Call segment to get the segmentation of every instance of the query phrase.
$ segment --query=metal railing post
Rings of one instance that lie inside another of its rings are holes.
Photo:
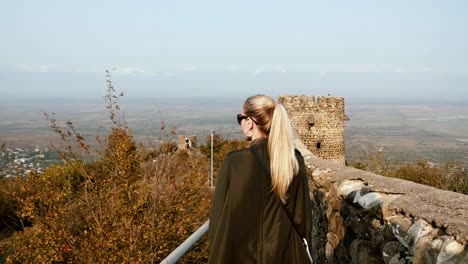
[[[213,143],[214,131],[212,128],[210,132],[211,138],[211,158],[210,175],[210,187],[212,188],[214,187],[213,178],[213,162],[214,164],[213,157]]]

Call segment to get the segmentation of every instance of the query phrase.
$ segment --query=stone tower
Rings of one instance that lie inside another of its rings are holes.
[[[178,150],[184,150],[188,149],[197,148],[197,139],[195,135],[179,135],[178,138]]]
[[[344,111],[344,97],[324,96],[280,96],[278,100],[287,110],[292,125],[298,132],[303,142],[313,154],[321,158],[340,164],[345,165],[344,127],[344,121],[349,120]]]

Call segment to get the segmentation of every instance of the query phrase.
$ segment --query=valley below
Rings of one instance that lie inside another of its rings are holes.
[[[350,162],[357,162],[379,151],[384,153],[388,158],[402,164],[420,159],[425,159],[435,163],[451,161],[461,162],[468,168],[468,105],[459,104],[413,103],[368,103],[350,101],[345,103],[345,111],[350,120],[345,123],[345,138],[346,160]],[[199,144],[205,144],[211,129],[225,138],[243,138],[235,119],[244,98],[163,98],[157,99],[122,100],[119,116],[133,132],[135,140],[148,148],[154,148],[163,142],[176,139],[178,135],[195,135]],[[5,102],[0,107],[0,142],[10,149],[19,148],[29,148],[34,149],[54,146],[59,149],[61,143],[58,135],[53,132],[43,113],[54,114],[57,124],[65,128],[66,121],[71,121],[76,130],[83,136],[91,146],[98,147],[96,136],[104,137],[109,130],[110,123],[104,100],[67,102],[53,100],[37,102]]]

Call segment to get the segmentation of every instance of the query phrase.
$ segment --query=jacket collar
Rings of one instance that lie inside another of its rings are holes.
[[[268,138],[259,138],[255,139],[255,140],[251,142],[251,146],[258,145],[266,145],[268,141]]]

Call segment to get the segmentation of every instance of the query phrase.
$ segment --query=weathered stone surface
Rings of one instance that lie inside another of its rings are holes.
[[[441,247],[439,255],[437,257],[437,263],[468,263],[468,252],[464,245],[461,244],[451,238],[449,238],[444,241]],[[459,262],[461,261],[467,261],[467,262]]]
[[[407,235],[405,238],[405,240],[408,246],[410,254],[412,254],[415,252],[417,243],[420,238],[427,235],[428,234],[433,230],[432,226],[430,225],[425,221],[421,219],[418,219],[408,230]]]
[[[441,244],[438,248],[432,246],[433,238],[429,236],[427,236],[419,239],[417,243],[417,246],[413,255],[413,259],[414,263],[436,263],[437,261],[437,257],[439,253],[441,246]]]
[[[334,211],[331,207],[327,207],[326,212],[326,216],[328,220],[329,222],[332,217],[332,215]]]
[[[326,200],[328,204],[329,207],[336,211],[340,211],[342,208],[343,201],[339,195],[339,192],[337,187],[335,186],[337,185],[332,185],[329,190],[329,191],[326,195]]]
[[[389,264],[407,264],[414,263],[407,257],[403,257],[399,254],[395,254],[390,260],[388,263]]]
[[[345,161],[344,128],[344,122],[347,118],[344,112],[344,97],[320,96],[280,96],[277,101],[282,104],[288,112],[292,125],[298,132],[302,141],[313,154],[318,157],[329,160],[335,163],[344,165]]]
[[[340,243],[340,240],[336,234],[332,232],[328,232],[327,235],[327,241],[330,245],[331,246],[334,248]]]
[[[380,194],[375,192],[371,192],[361,196],[360,193],[357,193],[354,199],[354,203],[358,203],[362,208],[366,209],[370,209],[381,204],[381,196]]]
[[[329,177],[316,177],[312,179],[313,182],[316,187],[317,188],[321,188],[325,190],[329,190],[329,188],[333,185],[332,181],[330,181]]]
[[[290,113],[297,121],[292,121],[293,125],[298,124],[297,130],[309,147],[316,147],[315,143],[320,142],[321,150],[313,149],[309,150],[300,139],[296,139],[296,146],[305,158],[308,169],[312,199],[313,223],[313,235],[312,250],[315,263],[351,263],[351,254],[355,263],[367,263],[362,256],[366,254],[371,256],[368,261],[374,258],[378,261],[389,263],[468,263],[467,255],[468,231],[468,196],[456,193],[445,191],[399,179],[389,178],[337,164],[341,162],[330,150],[328,142],[333,138],[340,138],[341,134],[334,128],[342,125],[337,122],[326,128],[321,123],[334,118],[340,113],[344,113],[333,100],[325,98],[311,100],[303,97],[289,97],[288,104],[305,104],[297,108],[293,107]],[[326,156],[336,163],[319,158]],[[324,131],[316,130],[320,125]],[[400,252],[394,254],[392,248]],[[310,113],[314,116],[311,123]],[[341,149],[341,143],[335,145]],[[319,107],[321,112],[315,112]],[[321,137],[316,135],[326,135]]]
[[[376,229],[371,227],[370,230],[370,240],[373,246],[381,248],[386,241],[381,229]]]
[[[314,170],[313,168],[312,177],[317,177],[321,175],[322,171],[323,170],[319,168],[315,168]]]
[[[390,241],[385,244],[382,250],[382,253],[383,259],[386,264],[388,264],[392,258],[396,255],[400,256],[399,255],[401,251],[402,252],[406,251],[406,249],[400,242],[396,241]]]
[[[345,222],[347,227],[349,227],[358,237],[363,238],[369,238],[370,230],[370,226],[367,224],[365,222],[361,215],[351,215],[347,217]]]
[[[335,235],[336,233],[336,235],[340,241],[344,238],[345,233],[346,229],[345,230],[344,222],[339,212],[333,211],[330,216],[328,220],[329,224],[329,230],[332,230]]]
[[[438,259],[437,261],[442,261],[437,263],[448,263],[452,264],[459,263],[464,263],[462,264],[468,263],[468,250],[465,244],[465,249],[460,254],[452,256],[448,260],[444,261]]]
[[[408,247],[408,243],[406,239],[408,230],[411,226],[412,224],[411,220],[405,217],[401,216],[395,216],[387,218],[387,220],[389,224],[392,229],[394,236],[406,247]]]
[[[370,242],[363,240],[357,239],[352,242],[349,250],[350,252],[351,260],[352,258],[353,263],[361,263],[365,264],[378,263],[384,263],[382,259],[372,250],[372,246]]]
[[[383,228],[382,233],[385,239],[385,240],[390,241],[395,239],[395,236],[393,232],[392,226],[388,225],[389,224],[384,224]]]
[[[365,185],[363,181],[357,180],[346,180],[342,182],[339,188],[342,196],[343,196],[346,200],[350,193],[351,193],[355,191],[359,191],[361,189],[365,187]]]
[[[326,259],[328,263],[339,263],[336,258],[334,254],[335,252],[335,247],[331,245],[331,244],[327,242],[325,248]]]

